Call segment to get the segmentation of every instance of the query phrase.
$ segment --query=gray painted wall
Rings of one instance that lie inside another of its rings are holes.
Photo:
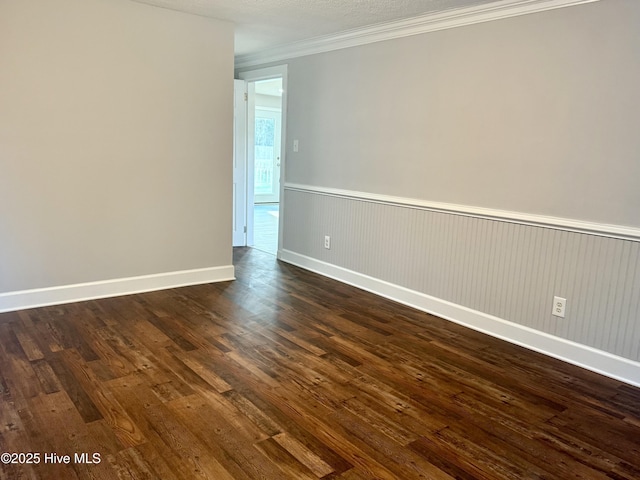
[[[640,227],[640,137],[637,133],[640,115],[640,2],[633,0],[610,0],[446,30],[289,60],[287,181],[297,183],[612,224]],[[292,152],[292,140],[299,139],[300,151]]]
[[[639,362],[640,358],[640,242],[510,222],[355,198],[360,192],[640,228],[640,137],[637,133],[640,117],[640,2],[633,0],[610,0],[462,27],[288,60],[288,115],[286,180],[289,184],[283,201],[284,253],[291,252],[435,297],[542,332]],[[550,315],[554,294],[568,299],[567,318],[559,319]],[[297,185],[342,190],[344,195],[301,189]],[[331,250],[323,249],[323,235],[331,235]],[[294,139],[299,139],[299,153],[291,151]]]
[[[231,179],[233,96],[233,25],[122,0],[3,0],[0,4],[0,254],[0,293],[4,292],[227,265],[231,265]]]

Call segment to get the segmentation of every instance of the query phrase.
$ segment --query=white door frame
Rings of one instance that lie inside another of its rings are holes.
[[[251,118],[254,118],[255,102],[255,81],[282,78],[282,111],[280,156],[281,160],[280,167],[280,207],[278,239],[278,259],[282,250],[284,217],[283,212],[285,207],[284,202],[284,184],[286,164],[286,142],[287,82],[288,65],[276,66],[240,72],[238,78],[248,83],[247,122],[247,138],[254,134],[255,125],[252,125]],[[246,200],[247,214],[247,245],[253,245],[253,208],[254,198],[253,183],[254,153],[247,147],[247,166],[246,170],[247,176]]]
[[[246,191],[247,187],[247,157],[246,153],[247,145],[247,108],[245,99],[247,92],[246,88],[247,84],[242,80],[234,80],[234,126],[233,159],[233,209],[232,246],[247,246],[247,195]]]

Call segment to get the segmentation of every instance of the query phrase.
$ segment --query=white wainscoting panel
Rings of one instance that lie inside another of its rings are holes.
[[[640,373],[640,285],[640,244],[637,240],[617,238],[520,223],[382,202],[295,188],[285,188],[284,231],[282,258],[291,261],[292,253],[374,279],[497,319],[564,341],[568,353],[574,351],[576,345],[635,364]],[[567,298],[566,318],[559,318],[551,315],[553,296]],[[573,362],[607,374],[608,369],[574,359]],[[331,235],[331,250],[323,248],[324,235]],[[572,361],[555,351],[546,353]],[[609,371],[609,375],[621,378],[621,374]]]

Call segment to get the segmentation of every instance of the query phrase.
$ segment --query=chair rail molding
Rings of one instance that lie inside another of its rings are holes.
[[[304,192],[365,201],[420,209],[481,218],[497,220],[513,223],[543,227],[633,241],[640,241],[640,228],[630,226],[606,224],[573,219],[486,208],[466,205],[453,204],[364,192],[299,184],[287,182],[284,186],[285,190]]]

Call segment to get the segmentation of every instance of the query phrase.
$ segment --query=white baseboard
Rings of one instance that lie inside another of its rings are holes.
[[[234,265],[223,266],[172,272],[109,280],[20,291],[0,293],[0,313],[31,308],[69,303],[87,300],[125,295],[185,286],[234,280]]]
[[[515,344],[621,381],[640,387],[640,363],[590,347],[507,321],[503,319],[443,300],[378,279],[287,250],[281,250],[278,255],[281,260],[406,305]]]

